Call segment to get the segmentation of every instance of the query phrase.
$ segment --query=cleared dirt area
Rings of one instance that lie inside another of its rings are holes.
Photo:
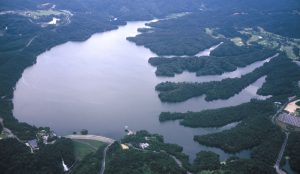
[[[284,110],[290,113],[294,113],[298,108],[300,108],[300,106],[297,105],[296,103],[300,101],[300,99],[295,101],[294,101],[288,104]]]

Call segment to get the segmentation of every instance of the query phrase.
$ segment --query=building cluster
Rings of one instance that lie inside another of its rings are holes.
[[[298,104],[296,103],[300,101],[300,99],[289,103],[279,115],[277,119],[277,124],[286,130],[295,131],[300,131],[300,119],[299,112],[300,106],[296,105]]]
[[[128,150],[129,148],[129,146],[125,144],[121,144],[121,148],[124,150]]]
[[[125,131],[127,134],[128,135],[135,135],[136,133],[134,131],[130,130],[128,126],[125,126]]]
[[[281,113],[278,117],[278,121],[284,124],[286,124],[285,127],[285,128],[290,129],[296,130],[300,131],[300,117],[294,116],[289,114],[285,112]]]
[[[50,131],[42,130],[38,132],[36,136],[37,136],[37,139],[45,144],[53,144],[57,138],[57,135],[52,131]]]
[[[39,130],[36,135],[36,139],[31,140],[27,141],[26,145],[31,148],[31,152],[33,153],[35,151],[39,150],[39,145],[40,143],[45,145],[50,144],[54,144],[57,138],[58,138],[56,134],[52,131],[48,130],[41,129],[43,130]]]
[[[139,144],[140,148],[145,149],[149,147],[150,146],[149,143],[141,143]]]

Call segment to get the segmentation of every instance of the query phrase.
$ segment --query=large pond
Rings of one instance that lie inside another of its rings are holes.
[[[264,61],[255,63],[244,68],[239,68],[237,71],[220,76],[197,77],[191,73],[186,73],[170,78],[159,78],[155,76],[155,68],[148,64],[148,58],[156,55],[148,49],[127,41],[125,37],[138,35],[137,29],[145,26],[145,22],[132,22],[115,30],[93,35],[87,40],[83,42],[69,42],[55,47],[38,56],[36,65],[26,69],[16,86],[13,102],[14,106],[13,112],[17,119],[38,126],[49,126],[62,136],[84,128],[93,134],[97,134],[118,139],[124,135],[124,126],[126,125],[133,130],[145,129],[153,133],[162,134],[167,142],[176,143],[184,147],[184,152],[188,154],[193,158],[195,154],[201,150],[212,150],[220,154],[222,160],[227,158],[228,154],[219,149],[202,146],[193,141],[193,136],[221,131],[233,127],[238,123],[233,123],[220,128],[200,128],[194,129],[181,126],[176,122],[159,123],[158,116],[161,111],[199,111],[204,109],[231,106],[250,101],[251,98],[257,98],[256,91],[264,82],[264,77],[259,80],[228,100],[218,100],[206,103],[203,96],[191,99],[185,102],[173,104],[161,103],[154,88],[159,83],[166,80],[173,81],[203,81],[220,80],[226,77],[235,77],[249,72],[262,65]],[[249,151],[242,151],[238,156],[249,157]]]

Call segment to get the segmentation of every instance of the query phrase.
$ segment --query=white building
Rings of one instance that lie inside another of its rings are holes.
[[[140,143],[139,146],[143,149],[148,148],[150,145],[147,143]]]

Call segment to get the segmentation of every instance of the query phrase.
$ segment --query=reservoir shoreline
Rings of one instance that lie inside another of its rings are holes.
[[[237,95],[227,100],[208,102],[204,100],[204,96],[191,99],[185,102],[173,104],[161,103],[153,87],[166,79],[155,77],[155,68],[148,64],[148,58],[156,56],[153,52],[142,46],[138,46],[126,40],[126,37],[138,34],[137,29],[145,26],[145,22],[128,22],[127,25],[119,27],[118,29],[102,33],[95,34],[85,41],[81,42],[68,42],[54,47],[38,56],[36,64],[26,69],[17,84],[13,100],[15,117],[20,120],[38,126],[49,126],[59,134],[66,135],[76,130],[87,128],[91,133],[119,139],[124,135],[123,126],[128,125],[131,129],[138,130],[145,129],[153,133],[158,133],[164,136],[166,142],[179,144],[184,147],[184,152],[193,158],[195,154],[201,150],[210,149],[220,155],[222,161],[230,155],[217,148],[204,147],[193,141],[193,136],[218,132],[231,127],[211,128],[187,128],[173,122],[167,123],[159,123],[158,114],[163,111],[179,112],[194,111],[200,111],[204,109],[210,109],[236,105],[250,101],[250,99],[259,97],[256,92],[264,82],[264,78],[259,80]],[[241,152],[241,157],[250,157],[249,153]]]

